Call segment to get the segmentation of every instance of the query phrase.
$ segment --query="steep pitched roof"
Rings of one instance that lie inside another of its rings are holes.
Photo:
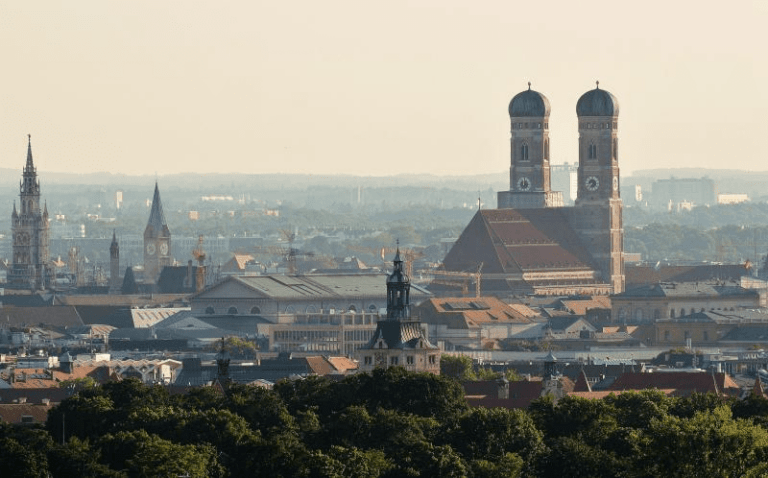
[[[156,182],[149,219],[144,233],[150,233],[156,236],[166,237],[170,234],[164,214],[159,191],[158,185]]]
[[[582,392],[593,392],[587,378],[586,373],[582,368],[582,370],[578,377],[574,387],[573,391]]]
[[[377,328],[367,345],[360,348],[369,350],[377,348],[398,349],[410,350],[417,349],[421,350],[426,349],[438,349],[424,337],[421,328],[421,324],[415,321],[395,320],[380,320],[377,324]]]
[[[544,208],[540,209],[515,209],[481,210],[477,212],[444,260],[446,269],[456,271],[475,271],[481,262],[485,273],[499,273],[512,274],[536,271],[581,271],[594,270],[591,257],[574,230],[570,227],[566,214],[562,208]]]

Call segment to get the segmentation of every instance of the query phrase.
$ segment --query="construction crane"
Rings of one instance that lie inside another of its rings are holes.
[[[314,252],[305,252],[293,247],[293,243],[295,239],[295,233],[287,230],[282,230],[281,232],[288,243],[288,248],[280,246],[263,246],[255,248],[255,253],[279,255],[283,257],[287,263],[288,271],[288,275],[295,275],[297,271],[296,262],[296,257],[313,257],[315,256]]]
[[[388,255],[394,254],[399,250],[401,258],[405,265],[406,276],[413,277],[413,264],[416,259],[423,257],[425,255],[422,251],[406,248],[393,248],[389,247],[375,248],[353,245],[348,245],[347,249],[356,252],[362,252],[374,255],[379,255],[386,269],[386,259]]]

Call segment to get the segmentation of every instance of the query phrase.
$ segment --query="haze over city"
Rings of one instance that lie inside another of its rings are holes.
[[[25,155],[27,135],[31,133],[38,170],[159,175],[181,172],[301,173],[386,175],[405,173],[465,174],[503,172],[509,165],[508,101],[530,83],[551,100],[552,157],[554,164],[577,161],[576,99],[598,81],[621,101],[622,175],[644,168],[697,167],[763,170],[768,144],[764,140],[768,73],[761,51],[767,40],[768,1],[756,0],[727,5],[721,2],[542,2],[538,3],[429,1],[380,3],[349,1],[317,2],[94,2],[0,2],[0,56],[5,74],[0,97],[0,155],[4,167],[22,167]]]

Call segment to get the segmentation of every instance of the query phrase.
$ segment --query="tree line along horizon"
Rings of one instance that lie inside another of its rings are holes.
[[[353,375],[336,382],[321,376],[277,383],[273,390],[237,384],[196,388],[172,395],[167,387],[145,385],[133,379],[85,387],[50,410],[45,426],[16,426],[0,423],[0,454],[6,477],[229,477],[252,476],[287,477],[556,477],[565,476],[614,477],[765,476],[768,472],[768,400],[754,395],[740,401],[710,394],[671,398],[658,391],[628,392],[598,400],[568,397],[555,401],[549,395],[536,400],[526,409],[468,407],[460,382],[451,377],[409,372],[397,367]]]

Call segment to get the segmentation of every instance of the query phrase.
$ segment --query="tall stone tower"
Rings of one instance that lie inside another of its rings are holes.
[[[510,153],[511,157],[510,176],[510,190],[498,192],[498,209],[515,208],[532,208],[555,207],[563,205],[562,194],[551,190],[551,182],[549,148],[549,125],[550,103],[544,95],[531,89],[529,82],[528,89],[514,96],[508,107],[511,125]]]
[[[110,285],[109,294],[119,294],[121,290],[119,258],[119,244],[116,238],[116,233],[113,229],[113,238],[110,247]]]
[[[171,234],[165,219],[158,186],[156,182],[154,193],[149,219],[144,234],[144,282],[148,284],[156,284],[163,267],[172,265],[172,260],[170,255],[171,239]]]
[[[597,87],[581,96],[576,107],[579,124],[579,156],[577,197],[573,215],[572,225],[582,238],[583,242],[591,254],[605,281],[611,284],[614,294],[624,291],[622,203],[620,196],[620,184],[618,160],[618,125],[619,105],[617,100],[611,93],[599,88],[599,81]]]
[[[19,204],[18,212],[15,203],[12,215],[13,262],[8,279],[9,287],[18,289],[41,290],[48,288],[51,281],[51,269],[49,259],[49,229],[47,205],[41,212],[40,201],[40,185],[33,162],[30,134],[29,138],[27,158],[20,185]]]

